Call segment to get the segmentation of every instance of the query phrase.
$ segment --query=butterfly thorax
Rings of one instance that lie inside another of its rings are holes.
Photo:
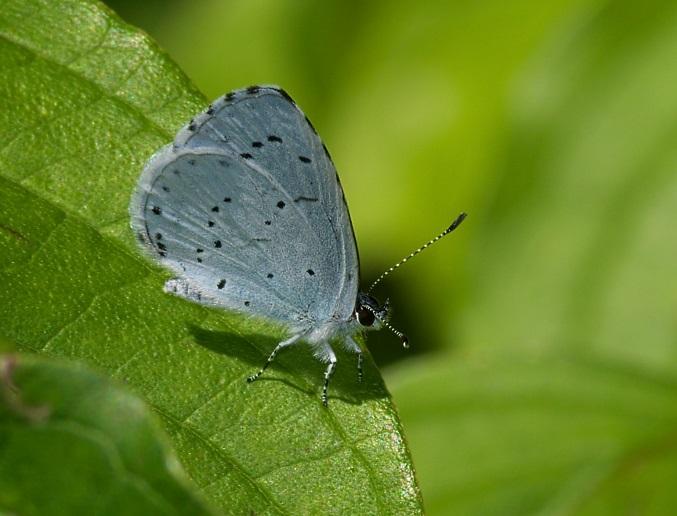
[[[382,321],[387,319],[388,315],[388,304],[382,305],[373,297],[363,293],[359,293],[356,302],[355,309],[348,320],[331,319],[318,324],[307,330],[303,339],[311,344],[321,343],[339,339],[369,330],[376,330],[380,329],[382,325]]]

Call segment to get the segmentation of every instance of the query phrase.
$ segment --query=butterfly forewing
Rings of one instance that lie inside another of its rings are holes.
[[[133,226],[150,252],[187,282],[204,302],[299,325],[312,324],[335,317],[345,321],[351,314],[357,293],[358,269],[357,254],[349,217],[334,168],[319,138],[298,108],[276,89],[261,88],[254,91],[243,90],[222,98],[180,132],[174,144],[163,148],[146,166],[131,206]]]

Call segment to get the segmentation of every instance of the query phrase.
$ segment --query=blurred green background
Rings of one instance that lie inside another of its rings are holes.
[[[677,4],[669,1],[535,0],[466,2],[338,1],[108,0],[108,4],[130,23],[140,26],[159,42],[209,98],[248,84],[276,83],[286,88],[311,118],[333,155],[348,199],[360,249],[364,284],[445,226],[462,209],[471,214],[460,230],[391,277],[378,291],[394,304],[394,324],[409,334],[413,348],[405,355],[392,335],[370,335],[369,343],[400,409],[429,514],[677,514],[677,291],[675,222],[677,218]]]

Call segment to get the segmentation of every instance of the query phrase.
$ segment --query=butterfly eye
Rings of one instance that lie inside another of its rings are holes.
[[[374,313],[363,306],[360,306],[356,311],[358,322],[363,326],[368,327],[372,326],[375,320]]]

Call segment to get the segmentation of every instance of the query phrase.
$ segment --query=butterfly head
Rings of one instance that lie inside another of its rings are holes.
[[[404,347],[408,348],[408,339],[403,333],[395,329],[388,321],[390,313],[390,307],[388,299],[382,306],[376,298],[368,294],[360,292],[358,295],[354,315],[361,326],[371,329],[380,329],[384,326],[397,335],[400,339]]]

